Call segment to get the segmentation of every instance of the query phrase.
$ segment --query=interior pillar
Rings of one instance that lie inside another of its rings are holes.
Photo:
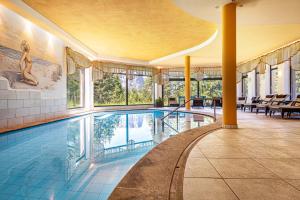
[[[190,78],[191,77],[190,70],[190,56],[185,56],[185,68],[184,72],[185,78],[185,101],[191,100],[190,99],[190,93],[191,89]],[[188,102],[185,106],[186,109],[189,110],[190,110],[191,106],[190,102]]]
[[[223,98],[223,128],[237,128],[237,124],[236,97],[236,3],[235,2],[224,5],[222,11],[222,49],[223,47],[222,54],[222,76]]]

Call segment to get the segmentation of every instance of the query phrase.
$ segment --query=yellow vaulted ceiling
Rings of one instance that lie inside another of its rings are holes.
[[[237,63],[241,63],[255,58],[269,52],[273,50],[281,47],[294,41],[300,39],[300,24],[282,24],[278,25],[238,25],[237,30]],[[193,66],[202,66],[206,67],[215,66],[221,66],[222,60],[222,56],[221,35],[219,34],[215,40],[209,45],[190,54],[191,56],[191,62]],[[181,56],[158,63],[161,65],[168,66],[184,66],[184,60]]]
[[[147,61],[161,57],[192,47],[201,43],[208,39],[216,30],[216,25],[192,16],[175,6],[172,1],[168,0],[66,0],[24,0],[25,3],[53,22],[100,55],[143,60]]]
[[[282,24],[278,25],[237,25],[237,63],[244,62],[262,55],[296,40],[300,38],[300,24]],[[203,63],[221,65],[222,55],[221,38],[220,34],[215,41],[208,46],[193,53],[192,52],[192,56],[201,58]]]
[[[300,0],[238,0],[244,5],[241,7],[237,7],[237,62],[238,64],[255,58],[292,42],[300,39],[300,14],[299,10],[300,6]],[[225,3],[231,2],[231,0],[173,0],[177,6],[194,16],[217,23],[221,22],[221,9],[216,9],[216,5],[221,7]],[[203,48],[190,53],[192,66],[220,66],[222,62],[222,39],[219,31],[219,34],[213,42]],[[184,59],[181,57],[176,57],[159,63],[157,64],[168,66],[184,66]],[[221,30],[221,23],[217,29]]]

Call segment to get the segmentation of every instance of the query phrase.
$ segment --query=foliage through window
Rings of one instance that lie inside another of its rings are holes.
[[[260,82],[260,74],[257,72],[255,72],[255,96],[259,96],[260,90],[260,85],[261,87]]]
[[[153,104],[153,81],[151,76],[134,75],[126,80],[126,73],[118,74],[108,73],[104,73],[103,78],[94,82],[94,106],[107,106],[120,105],[124,105]],[[128,104],[126,101],[126,95],[128,95]]]
[[[296,78],[295,76],[296,84],[296,94],[300,94],[300,71],[296,71],[295,74]]]
[[[97,106],[121,105],[126,105],[126,75],[124,74],[117,74],[105,73],[102,80],[99,80],[95,81],[94,86],[94,105]]]
[[[221,97],[222,95],[222,80],[204,80],[200,81],[192,80],[191,83],[191,97],[197,97],[202,96],[206,98]],[[168,103],[168,98],[172,97],[176,98],[179,103],[183,103],[184,98],[185,94],[184,91],[184,87],[185,85],[184,80],[179,80],[173,81],[175,80],[171,80],[166,84],[164,86],[164,104],[167,105]],[[199,88],[198,86],[199,83]]]
[[[300,94],[300,70],[297,71],[294,71],[294,82],[293,80],[294,84],[294,91],[295,95],[293,96],[297,97],[295,96]]]
[[[171,98],[176,98],[177,102],[178,101],[180,97],[184,97],[184,81],[168,81],[164,86],[164,105],[168,105],[168,99]]]
[[[168,105],[168,99],[171,97],[176,98],[177,101],[181,104],[183,104],[185,99],[185,94],[184,90],[185,84],[184,80],[171,80],[164,85],[164,105]],[[198,96],[197,81],[191,81],[191,96],[194,97]]]
[[[257,84],[259,85],[257,89],[258,89],[258,93],[257,96],[259,96],[263,98],[264,95],[265,97],[265,74],[259,74],[257,78],[258,78]]]
[[[276,68],[271,68],[271,92],[270,90],[271,94],[277,94],[278,92],[278,69]]]
[[[83,106],[82,102],[83,94],[82,96],[83,90],[82,91],[83,85],[83,70],[81,69],[76,69],[75,73],[67,75],[67,107],[70,108],[76,108],[81,107]]]
[[[152,77],[148,76],[133,76],[132,78],[128,80],[128,103],[129,105],[140,104],[152,104],[153,102],[153,84]]]
[[[248,95],[248,80],[249,82],[247,75],[246,75],[242,77],[242,95],[243,97],[247,97]]]
[[[201,81],[200,82],[200,96],[204,96],[205,98],[222,97],[222,80],[203,80]]]

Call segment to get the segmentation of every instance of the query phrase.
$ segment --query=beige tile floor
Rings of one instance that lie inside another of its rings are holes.
[[[208,200],[228,199],[257,200],[283,200],[296,199],[300,200],[300,120],[285,120],[266,117],[261,114],[257,115],[253,113],[245,113],[238,111],[238,119],[239,129],[222,129],[211,133],[198,142],[191,152],[188,159],[185,172],[183,193],[186,200],[199,200],[203,199]]]

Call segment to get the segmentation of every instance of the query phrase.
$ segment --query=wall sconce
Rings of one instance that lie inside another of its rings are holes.
[[[48,38],[48,47],[49,49],[53,49],[53,43],[54,37],[51,33],[47,32]]]
[[[26,35],[30,37],[32,37],[32,23],[28,20],[24,18],[25,30]]]

